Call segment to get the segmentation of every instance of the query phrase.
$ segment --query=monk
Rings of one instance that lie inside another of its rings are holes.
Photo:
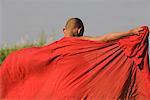
[[[83,36],[84,30],[84,26],[82,21],[80,20],[82,19],[76,18],[70,18],[67,22],[65,26],[65,28],[63,28],[64,36],[65,37],[77,37],[81,39],[86,40],[98,41],[107,42],[122,38],[123,37],[133,35],[139,35],[142,30],[143,32],[143,28],[140,27],[134,28],[126,32],[122,32],[108,33],[101,36],[94,36],[96,37],[90,36]]]
[[[2,64],[0,68],[0,99],[9,100],[46,100],[97,100],[102,99],[112,100],[110,99],[123,100],[133,99],[140,100],[150,100],[145,98],[150,98],[149,74],[148,65],[149,67],[148,58],[148,39],[147,39],[149,32],[148,27],[145,26],[141,27],[134,28],[126,32],[122,32],[110,33],[99,36],[91,37],[93,36],[83,36],[84,30],[84,26],[82,21],[78,18],[70,18],[63,29],[64,36],[65,37],[48,45],[39,47],[24,48],[24,49],[13,52],[8,56]],[[130,38],[122,38],[128,36]],[[114,40],[121,39],[118,41]]]

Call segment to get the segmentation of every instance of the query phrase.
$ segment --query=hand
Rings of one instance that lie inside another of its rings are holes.
[[[140,27],[136,27],[138,28],[134,28],[130,30],[129,31],[129,35],[139,35],[142,30],[143,32],[144,28]]]

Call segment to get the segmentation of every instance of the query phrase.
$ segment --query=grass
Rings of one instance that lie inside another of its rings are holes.
[[[28,47],[38,46],[42,46],[46,44],[46,39],[44,35],[40,35],[42,36],[34,43],[26,43],[12,46],[11,47],[7,46],[0,48],[0,65],[8,55],[12,52],[16,50],[17,50]]]

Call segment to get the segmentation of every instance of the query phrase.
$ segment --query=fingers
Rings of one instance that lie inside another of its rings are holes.
[[[141,32],[137,31],[136,30],[135,35],[140,35],[140,33]]]
[[[135,36],[136,35],[140,35],[141,31],[145,30],[141,27],[136,27],[138,28],[135,28],[132,30]]]
[[[137,27],[133,29],[132,28],[132,33],[133,31],[134,35],[139,35],[144,32],[145,32],[146,29],[149,30],[150,30],[149,27],[145,28],[144,26],[140,27]]]
[[[135,35],[139,35],[145,31],[145,28],[143,27],[137,27],[130,30],[131,33],[129,34]]]
[[[139,33],[140,31],[144,31],[144,28],[140,27],[138,29]]]

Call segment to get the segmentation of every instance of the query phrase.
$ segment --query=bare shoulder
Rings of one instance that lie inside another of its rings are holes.
[[[82,36],[77,38],[79,38],[85,40],[98,41],[107,42],[107,41],[106,37],[107,39],[106,35],[101,35],[103,36],[94,36],[96,37],[90,36]]]
[[[79,38],[85,40],[93,40],[93,37],[91,36],[81,36],[77,38]]]

